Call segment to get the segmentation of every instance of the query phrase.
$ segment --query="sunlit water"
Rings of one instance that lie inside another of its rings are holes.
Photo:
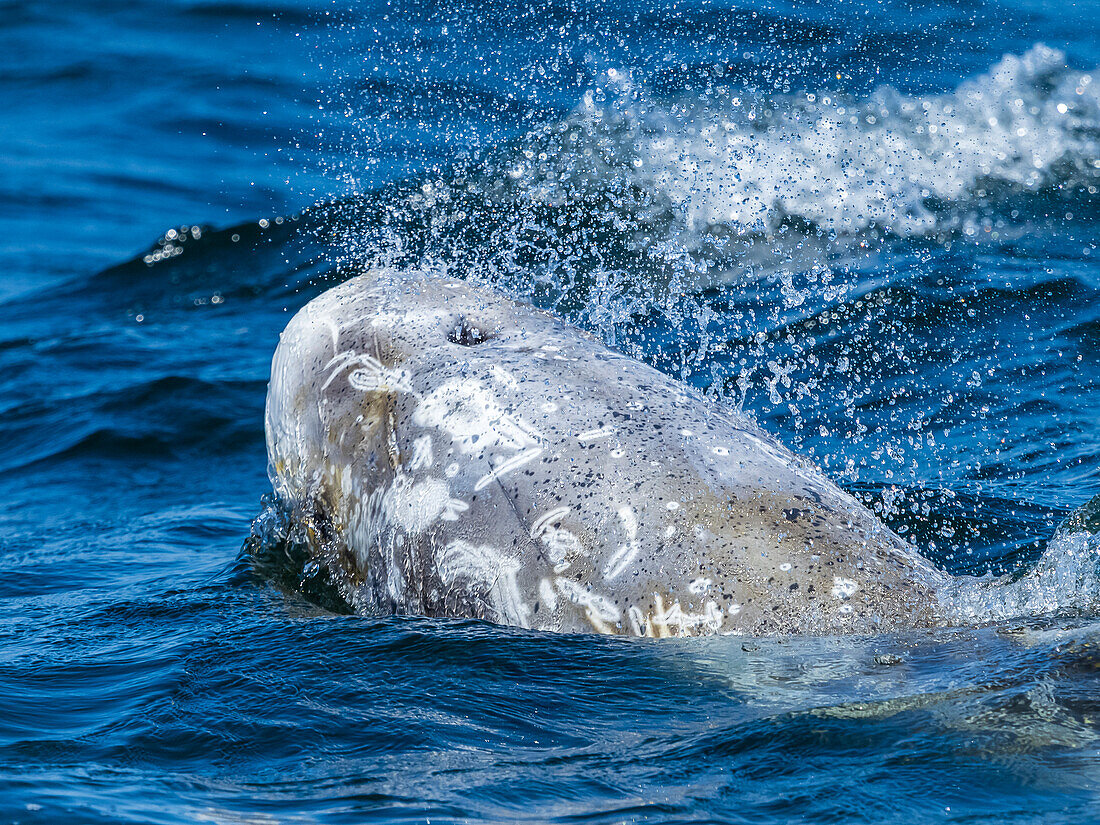
[[[0,101],[3,105],[0,322],[0,818],[15,822],[671,821],[1094,822],[1100,802],[1100,607],[1095,520],[1055,529],[1100,490],[1100,11],[1095,4],[710,3],[380,4],[163,2],[89,3],[0,1]],[[288,316],[330,284],[373,264],[436,269],[494,285],[564,315],[619,347],[755,415],[764,427],[816,462],[945,570],[1019,581],[956,597],[958,628],[892,637],[638,641],[542,635],[470,622],[342,616],[328,610],[314,571],[282,543],[269,492],[261,415],[271,354]]]

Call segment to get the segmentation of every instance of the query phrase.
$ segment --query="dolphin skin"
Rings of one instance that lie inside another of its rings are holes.
[[[873,633],[937,624],[937,593],[950,578],[877,520],[864,506],[745,417],[543,312],[462,280],[378,271],[354,278],[311,301],[289,322],[274,356],[266,410],[267,445],[276,491],[302,527],[311,554],[357,612],[476,618],[533,629],[651,636]]]

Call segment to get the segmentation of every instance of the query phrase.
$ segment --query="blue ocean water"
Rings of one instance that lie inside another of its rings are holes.
[[[1075,822],[1100,820],[1100,607],[1095,538],[1055,536],[1057,525],[1100,490],[1100,6],[1096,2],[807,2],[706,0],[390,3],[0,0],[0,502],[0,819],[6,822]],[[328,285],[377,264],[439,269],[486,282],[559,312],[628,352],[739,406],[861,498],[940,566],[957,573],[1009,575],[1046,563],[1045,587],[1012,604],[974,605],[975,626],[874,638],[633,640],[538,634],[474,622],[340,615],[325,608],[307,569],[276,540],[261,419],[271,354],[289,316]]]

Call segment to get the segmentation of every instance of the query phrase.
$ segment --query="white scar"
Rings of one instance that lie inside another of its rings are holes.
[[[601,428],[589,430],[578,434],[576,437],[577,440],[583,442],[592,441],[608,437],[614,434],[616,430],[612,427],[605,426]]]
[[[518,560],[503,554],[490,546],[474,545],[462,540],[454,540],[448,544],[438,557],[437,568],[441,581],[446,585],[454,585],[459,578],[482,587],[497,622],[526,627],[530,626],[529,618],[530,608],[522,601],[517,580],[520,564]]]
[[[417,395],[411,386],[411,375],[404,369],[387,367],[372,356],[349,351],[339,354],[329,361],[324,369],[333,369],[320,390],[326,390],[342,372],[352,366],[358,366],[348,376],[348,383],[355,389],[362,392],[397,391]]]
[[[543,447],[533,447],[511,458],[494,468],[490,472],[479,479],[474,486],[475,492],[483,489],[494,481],[528,463],[541,455],[543,451]]]
[[[332,335],[332,342],[334,355],[340,352],[338,343],[341,330],[339,325],[332,319],[327,317],[322,319],[325,324],[329,329]]]
[[[558,603],[558,599],[552,585],[548,579],[544,578],[540,582],[539,588],[540,598],[546,605],[548,609],[552,612],[556,610]]]
[[[565,578],[558,577],[555,581],[558,591],[572,602],[584,608],[587,617],[597,631],[605,633],[611,632],[611,623],[618,623],[621,613],[609,599],[584,587],[578,583]]]
[[[618,514],[626,533],[627,543],[620,546],[608,561],[603,572],[605,579],[612,580],[622,573],[634,560],[640,552],[640,545],[637,539],[638,529],[638,524],[636,516],[632,508],[627,505],[618,510]]]
[[[839,577],[834,577],[831,590],[831,594],[835,599],[845,600],[854,595],[859,590],[859,585],[854,581],[850,579]]]
[[[414,534],[421,533],[438,520],[455,521],[470,507],[466,502],[451,498],[448,485],[440,479],[428,478],[414,484],[408,477],[402,476],[397,478],[384,496],[383,503],[387,516],[408,532]]]
[[[496,400],[496,396],[477,381],[454,379],[435,389],[421,401],[413,416],[414,424],[425,427],[436,427],[449,433],[461,451],[466,454],[488,447],[500,447],[505,449],[522,450],[536,446],[542,439],[541,433],[525,422],[507,413]]]
[[[518,382],[510,372],[498,365],[495,364],[490,367],[490,375],[500,384],[509,389],[514,389],[518,386]]]
[[[533,523],[530,530],[530,534],[532,538],[537,538],[552,524],[562,518],[570,512],[570,507],[563,506],[549,511],[542,516]]]
[[[412,470],[417,470],[432,466],[434,460],[432,452],[432,445],[431,438],[426,435],[418,438],[414,441],[413,448],[413,458],[409,465]]]
[[[680,636],[690,635],[697,630],[705,629],[715,633],[722,627],[723,617],[721,610],[714,601],[707,601],[703,613],[692,613],[684,612],[678,600],[665,613],[654,616],[656,622],[662,625],[678,627]]]

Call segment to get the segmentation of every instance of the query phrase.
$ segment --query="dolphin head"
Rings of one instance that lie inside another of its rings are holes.
[[[336,454],[380,457],[374,470],[382,471],[389,426],[400,407],[407,412],[421,400],[418,390],[442,380],[423,371],[453,374],[488,372],[501,349],[523,352],[534,339],[563,327],[548,314],[520,309],[514,301],[474,288],[462,281],[381,270],[358,276],[314,299],[296,314],[283,332],[273,360],[266,410],[266,427],[274,480],[280,493],[316,488],[315,469]],[[342,444],[331,441],[339,433]]]

